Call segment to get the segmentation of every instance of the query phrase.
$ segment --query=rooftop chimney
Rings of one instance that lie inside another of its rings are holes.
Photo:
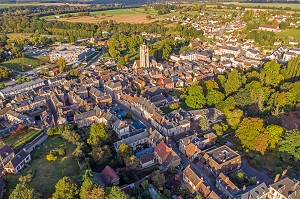
[[[286,175],[288,170],[286,168],[282,173],[282,178]]]
[[[280,174],[277,174],[274,180],[274,184],[275,183],[279,180],[280,176]]]
[[[245,191],[247,187],[246,186],[245,184],[243,187],[243,191]]]

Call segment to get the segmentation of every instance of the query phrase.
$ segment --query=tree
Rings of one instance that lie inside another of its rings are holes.
[[[239,125],[237,130],[236,131],[236,135],[239,139],[240,140],[243,147],[244,148],[247,150],[256,150],[254,146],[258,136],[265,131],[263,120],[258,118],[244,118],[240,124]]]
[[[199,122],[199,125],[202,131],[204,131],[208,130],[210,125],[209,126],[209,122],[206,116],[204,114],[203,118],[202,116]]]
[[[79,77],[80,75],[80,71],[76,69],[71,69],[69,73],[70,76],[73,77]]]
[[[125,161],[126,168],[130,169],[134,169],[138,167],[139,165],[139,161],[135,155],[133,155],[129,156],[123,157],[124,163]]]
[[[234,96],[235,100],[237,105],[243,107],[249,105],[250,105],[255,102],[251,99],[251,91],[250,93],[249,89],[248,89],[243,88],[239,89],[237,93]]]
[[[300,159],[300,132],[297,130],[290,130],[292,131],[287,131],[279,141],[278,146],[279,144],[279,150],[280,152],[285,153],[292,156],[297,160],[299,161]]]
[[[215,105],[224,100],[225,97],[224,94],[218,91],[213,89],[214,90],[210,90],[207,92],[206,99],[208,105]]]
[[[217,136],[222,136],[223,135],[223,131],[221,125],[219,124],[215,124],[212,128],[215,132]]]
[[[129,196],[123,192],[120,188],[121,187],[114,186],[110,188],[107,188],[106,191],[105,198],[108,199],[129,199]]]
[[[94,146],[100,144],[102,142],[107,140],[109,136],[108,134],[107,127],[103,124],[100,123],[98,124],[95,123],[91,125],[90,130],[90,135],[87,141],[87,143]]]
[[[233,111],[225,110],[224,113],[226,117],[227,121],[227,122],[231,127],[232,129],[236,129],[241,120],[241,119],[243,115],[243,111],[239,109],[234,109]]]
[[[27,184],[23,183],[18,183],[11,193],[9,197],[9,199],[40,199],[42,198],[40,193],[36,192],[36,190],[28,186]]]
[[[267,132],[264,132],[260,134],[255,138],[254,143],[254,150],[260,152],[262,153],[260,154],[264,154],[265,152],[268,148],[269,144],[270,136]]]
[[[93,147],[92,152],[91,150],[91,155],[94,161],[99,162],[97,163],[101,164],[108,161],[111,157],[112,155],[111,150],[110,150],[108,145],[106,145],[102,147],[98,146]]]
[[[284,130],[281,126],[275,125],[270,125],[266,127],[267,130],[269,134],[269,141],[268,139],[269,147],[270,149],[274,149],[276,146],[280,138],[284,132]]]
[[[132,155],[133,155],[133,151],[131,147],[126,143],[122,143],[119,147],[119,152],[122,157],[128,157]]]
[[[272,61],[264,64],[263,68],[261,69],[261,73],[260,73],[262,77],[263,81],[265,85],[270,86],[276,87],[284,78],[282,74],[280,74],[281,65],[274,61]]]
[[[185,101],[188,106],[195,109],[199,109],[202,108],[206,101],[203,92],[202,87],[198,85],[191,85],[187,90],[187,94],[185,96]]]
[[[104,188],[99,186],[95,186],[92,190],[90,194],[90,199],[104,199],[105,193],[105,192]]]
[[[1,83],[0,84],[0,89],[1,89],[5,88],[5,84]]]
[[[269,100],[269,105],[271,105],[272,110],[273,108],[272,114],[276,116],[277,116],[283,112],[283,110],[287,103],[287,97],[285,92],[276,92],[272,94]]]
[[[57,61],[57,65],[58,63],[60,73],[61,73],[65,70],[66,66],[66,61],[62,58],[61,58]]]
[[[202,199],[204,198],[200,195],[196,195],[194,199]]]
[[[8,67],[1,67],[0,65],[0,80],[8,78],[12,73],[6,68]]]
[[[79,192],[79,190],[76,184],[72,182],[70,178],[65,176],[56,183],[55,187],[55,191],[53,195],[54,198],[59,199],[65,199],[78,198]]]
[[[159,171],[155,171],[151,178],[151,179],[153,183],[159,190],[163,189],[164,186],[166,181],[165,178],[164,174],[162,173],[158,170]]]
[[[170,109],[175,110],[180,108],[179,104],[178,103],[174,103],[170,105]]]
[[[283,75],[285,80],[292,81],[290,82],[295,82],[295,81],[300,79],[300,55],[296,56],[298,57],[293,58],[288,62],[287,66],[284,67],[281,72],[282,72]]]
[[[81,186],[80,193],[80,198],[83,199],[104,199],[104,195],[105,193],[104,188],[99,186],[94,182],[93,177],[93,176],[90,170],[87,170],[84,175],[83,178],[84,180]]]
[[[287,22],[282,22],[279,24],[279,28],[282,29],[286,29],[288,25]]]
[[[228,74],[228,78],[225,84],[224,83],[224,87],[226,95],[227,96],[234,92],[238,91],[238,90],[242,84],[242,83],[241,79],[242,81],[241,74],[237,71],[239,70],[234,69],[233,71]]]

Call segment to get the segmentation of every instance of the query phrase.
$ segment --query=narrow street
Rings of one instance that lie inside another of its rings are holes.
[[[215,179],[212,175],[210,176],[206,175],[197,165],[189,161],[189,159],[183,154],[182,154],[177,146],[175,141],[173,139],[169,139],[168,143],[174,151],[178,154],[181,159],[181,164],[182,164],[184,168],[190,164],[191,166],[199,176],[203,177],[203,178],[207,184],[208,183],[211,189],[219,195],[222,195],[219,190],[215,187]],[[150,122],[132,110],[128,108],[122,104],[117,100],[113,100],[113,103],[118,105],[119,107],[127,112],[132,114],[135,119],[139,119],[141,121],[149,128],[155,129]]]

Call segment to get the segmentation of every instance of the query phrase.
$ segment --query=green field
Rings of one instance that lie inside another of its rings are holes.
[[[7,68],[19,71],[28,71],[35,68],[39,67],[48,63],[49,59],[49,57],[19,57],[21,58],[16,58],[11,60],[0,63],[0,66],[6,66]]]
[[[116,9],[114,10],[110,10],[98,11],[90,12],[90,15],[93,16],[110,15],[121,15],[130,14],[134,14],[139,13],[131,9]],[[57,14],[59,15],[55,15],[45,16],[41,18],[47,19],[51,19],[56,17],[57,16],[64,17],[62,16],[68,15],[66,14]],[[77,15],[78,13],[78,12],[76,13],[68,13],[68,14]]]
[[[6,175],[5,178],[8,182],[8,192],[12,190],[18,182],[18,178],[22,175],[26,175],[29,171],[34,174],[33,178],[30,184],[32,186],[38,191],[43,194],[43,198],[47,198],[51,197],[54,191],[54,187],[58,180],[65,176],[67,176],[74,180],[76,180],[81,176],[81,172],[77,163],[76,159],[71,155],[75,148],[75,145],[67,142],[58,136],[53,136],[55,137],[50,137],[39,147],[33,152],[32,157],[32,161],[29,163],[30,167],[26,168],[21,171],[20,175]],[[60,157],[55,161],[47,161],[46,156],[51,150],[55,149],[63,147],[66,149],[66,154],[64,157]]]
[[[39,132],[41,131],[32,129],[33,130],[28,129],[9,137],[4,140],[4,143],[8,144],[11,148],[15,149],[15,151],[18,151],[28,143],[38,136],[41,133]]]
[[[281,32],[276,33],[276,37],[280,39],[286,39],[284,38],[291,36],[289,37],[293,37],[296,40],[300,41],[300,29],[284,29],[286,30],[281,30]]]
[[[249,7],[255,7],[260,6],[262,9],[262,7],[279,8],[284,8],[288,7],[292,9],[300,9],[300,4],[296,4],[282,3],[247,3],[233,2],[229,2],[225,4],[231,4],[244,6]]]

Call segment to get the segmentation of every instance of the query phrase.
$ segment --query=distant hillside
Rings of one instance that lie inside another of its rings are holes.
[[[0,0],[0,3],[24,3],[37,2],[58,3],[87,3],[94,4],[92,3],[103,4],[108,4],[117,3],[129,5],[130,4],[140,4],[166,2],[195,2],[208,1],[206,0]],[[219,0],[208,0],[210,2],[226,2],[230,1],[247,2],[260,3],[258,2],[265,3],[280,3],[278,2],[285,3],[300,3],[300,0],[223,0],[225,1]]]

